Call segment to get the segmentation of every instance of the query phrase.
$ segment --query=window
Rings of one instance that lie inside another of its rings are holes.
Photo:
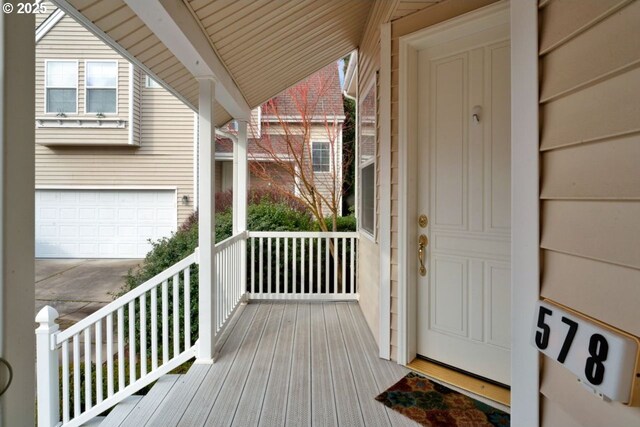
[[[45,94],[46,98],[46,113],[77,113],[77,77],[78,65],[76,61],[47,61],[46,64]]]
[[[312,144],[312,156],[313,172],[329,172],[331,164],[330,147],[330,142],[321,142],[314,141]]]
[[[117,62],[113,61],[86,61],[86,113],[116,113],[117,95]]]
[[[365,231],[372,236],[375,236],[376,227],[375,222],[375,213],[376,197],[375,193],[376,183],[376,157],[377,123],[376,109],[377,99],[375,83],[372,87],[360,101],[358,108],[359,111],[358,116],[359,123],[358,130],[358,152],[359,188],[359,208],[358,217],[360,229]]]
[[[149,76],[147,74],[146,78],[146,82],[145,86],[148,88],[162,88],[162,86],[155,80]]]
[[[374,234],[374,213],[375,199],[375,163],[371,163],[361,168],[360,179],[360,191],[361,203],[360,222],[361,228],[365,230],[372,235]]]

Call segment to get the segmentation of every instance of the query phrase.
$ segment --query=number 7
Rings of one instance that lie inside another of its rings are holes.
[[[563,363],[565,361],[569,351],[578,329],[578,323],[574,321],[563,316],[561,320],[565,324],[569,325],[569,329],[566,336],[560,352],[557,359],[558,362]]]

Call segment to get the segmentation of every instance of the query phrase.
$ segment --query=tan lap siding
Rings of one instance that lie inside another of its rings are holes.
[[[640,43],[640,1],[614,0],[551,0],[540,9],[541,129],[541,241],[543,268],[541,294],[546,297],[640,337],[640,320],[636,303],[640,300],[640,205],[640,97]],[[640,425],[640,408],[630,408],[617,403],[599,400],[583,389],[566,369],[545,358],[542,366],[541,387],[542,425],[623,426]]]
[[[402,267],[398,266],[398,216],[399,206],[398,202],[399,194],[398,188],[399,178],[399,139],[398,117],[399,81],[399,39],[403,36],[474,10],[492,3],[497,0],[447,0],[392,22],[391,71],[391,265],[391,358],[397,361],[398,329],[398,269]]]
[[[145,88],[145,77],[143,73],[135,72],[134,97],[138,99],[138,108],[134,108],[134,138],[140,138],[140,147],[126,146],[129,138],[129,122],[125,129],[36,128],[36,185],[63,188],[82,186],[98,188],[136,187],[141,188],[177,188],[178,225],[193,211],[193,111],[163,89]],[[36,46],[36,117],[44,115],[44,59],[79,59],[79,118],[93,117],[84,115],[84,59],[116,59],[119,65],[118,84],[118,118],[129,121],[129,63],[114,51],[70,18],[65,16]],[[95,147],[87,146],[96,142],[107,144],[113,143],[121,145]],[[41,144],[64,142],[64,146],[46,146]],[[181,200],[184,195],[189,196],[189,203],[185,205]]]

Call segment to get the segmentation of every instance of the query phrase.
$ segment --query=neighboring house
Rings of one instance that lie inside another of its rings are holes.
[[[252,111],[248,143],[250,179],[250,188],[275,188],[297,194],[305,190],[299,178],[303,176],[310,178],[321,193],[328,198],[333,194],[341,194],[343,170],[343,156],[342,129],[345,117],[337,63],[333,63]],[[232,160],[233,142],[228,138],[219,137],[216,149],[216,190],[221,191],[233,189],[233,164]],[[236,133],[237,125],[233,122],[227,126],[227,132]],[[302,162],[301,166],[295,167],[296,158]],[[292,167],[296,172],[286,171],[285,167]],[[301,172],[300,167],[307,169]]]
[[[36,258],[143,258],[152,246],[147,241],[167,236],[179,226],[195,208],[194,153],[194,114],[192,110],[106,44],[52,4],[47,2],[47,14],[38,14],[36,39]]]

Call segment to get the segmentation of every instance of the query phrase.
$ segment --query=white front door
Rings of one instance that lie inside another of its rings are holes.
[[[468,30],[464,36],[425,48],[418,52],[419,120],[418,143],[418,215],[427,215],[427,226],[415,225],[415,232],[429,238],[423,254],[425,276],[418,274],[418,354],[460,369],[506,384],[510,382],[510,55],[508,23],[477,31]]]

